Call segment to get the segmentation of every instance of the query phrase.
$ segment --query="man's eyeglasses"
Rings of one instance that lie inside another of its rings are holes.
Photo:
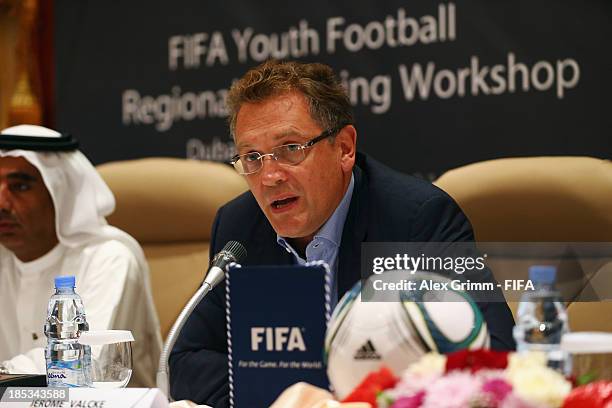
[[[302,162],[306,157],[306,150],[318,142],[338,133],[344,126],[340,126],[335,128],[325,130],[318,136],[303,144],[289,144],[278,146],[272,149],[271,153],[263,154],[256,152],[252,152],[234,156],[230,161],[238,173],[242,175],[248,175],[258,172],[263,166],[263,160],[265,156],[270,156],[281,164],[294,166]]]

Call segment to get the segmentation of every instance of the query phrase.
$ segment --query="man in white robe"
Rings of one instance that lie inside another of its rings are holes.
[[[90,330],[119,329],[131,330],[135,339],[133,345],[133,373],[130,385],[153,387],[162,343],[158,320],[151,293],[148,268],[140,245],[128,234],[107,224],[105,217],[114,211],[115,201],[111,191],[85,156],[77,150],[75,140],[40,126],[21,125],[3,130],[0,136],[0,369],[12,373],[45,373],[44,349],[48,340],[43,331],[49,297],[54,293],[54,276],[76,275],[76,292],[82,297]]]

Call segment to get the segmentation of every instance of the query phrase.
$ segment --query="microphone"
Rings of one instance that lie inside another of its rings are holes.
[[[229,241],[220,252],[213,257],[210,267],[203,282],[203,285],[208,285],[211,289],[213,288],[224,279],[226,268],[232,263],[239,263],[245,259],[246,259],[247,252],[243,245],[236,241]]]
[[[199,302],[218,284],[224,279],[226,270],[231,263],[238,263],[246,259],[247,252],[243,245],[236,241],[229,241],[220,252],[215,255],[210,264],[209,269],[201,286],[186,304],[173,325],[169,333],[160,356],[159,365],[157,373],[157,387],[164,392],[170,401],[172,400],[169,390],[169,377],[168,362],[170,353],[177,339],[179,334],[187,319]]]

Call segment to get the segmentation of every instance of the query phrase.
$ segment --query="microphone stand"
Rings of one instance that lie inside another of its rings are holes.
[[[196,292],[186,304],[173,325],[169,333],[160,356],[156,380],[157,387],[166,395],[169,401],[173,401],[170,395],[169,372],[168,362],[170,354],[183,327],[188,317],[200,302],[212,289],[218,283],[223,280],[224,276],[225,270],[215,266],[211,268],[203,284]],[[226,270],[231,266],[238,265],[232,262],[226,266]]]

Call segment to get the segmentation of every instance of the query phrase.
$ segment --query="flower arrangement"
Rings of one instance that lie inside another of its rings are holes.
[[[429,353],[413,364],[397,379],[389,370],[383,367],[377,372],[371,374],[342,402],[369,402],[372,407],[386,408],[541,408],[612,407],[612,382],[600,382],[572,389],[572,384],[560,374],[546,366],[545,355],[538,353],[519,354],[484,350],[464,350],[446,355]]]

